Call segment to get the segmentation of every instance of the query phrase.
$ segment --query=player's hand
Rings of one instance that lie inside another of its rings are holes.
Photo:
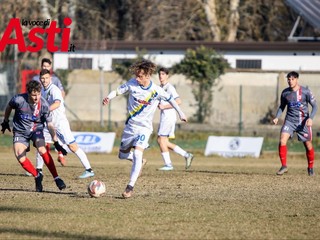
[[[107,97],[103,99],[102,103],[103,105],[107,105],[110,101],[111,100]]]
[[[276,126],[278,122],[278,118],[274,118],[276,119],[273,119],[273,122]]]
[[[160,110],[164,110],[165,109],[165,105],[161,104],[158,104],[158,109]]]
[[[181,121],[186,122],[188,122],[186,116],[183,114],[179,116]]]
[[[55,141],[54,144],[56,150],[62,152],[63,155],[67,155],[67,151],[60,145],[58,141]]]
[[[4,121],[1,123],[2,129],[1,130],[4,135],[5,130],[8,130],[10,133],[11,131],[9,124],[9,121],[2,120]]]

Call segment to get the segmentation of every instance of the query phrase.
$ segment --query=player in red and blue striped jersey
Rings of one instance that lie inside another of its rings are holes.
[[[305,147],[308,164],[308,168],[307,169],[309,176],[314,176],[314,171],[313,167],[314,163],[314,149],[312,143],[312,127],[313,119],[317,111],[317,105],[315,97],[309,89],[298,84],[299,73],[293,71],[287,74],[287,80],[289,87],[283,90],[281,96],[281,102],[273,122],[274,124],[278,124],[278,119],[287,106],[287,111],[284,123],[281,130],[279,145],[279,155],[282,166],[277,173],[277,175],[282,175],[288,171],[287,164],[287,142],[289,138],[292,138],[294,132],[296,132],[299,141],[303,142]],[[311,105],[312,109],[309,115],[308,105]]]

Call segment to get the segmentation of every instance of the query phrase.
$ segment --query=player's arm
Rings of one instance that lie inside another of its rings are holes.
[[[279,118],[282,114],[286,106],[285,100],[281,94],[281,102],[276,114],[276,116],[273,120],[273,123],[276,125],[278,122]]]
[[[53,140],[54,144],[56,150],[62,152],[63,155],[67,155],[67,151],[59,144],[55,129],[53,123],[51,121],[47,121],[47,127],[51,136]]]
[[[161,102],[158,106],[159,109],[162,110],[171,109],[174,107],[170,104],[161,104]],[[181,105],[182,102],[180,98],[179,97],[175,99],[175,102],[178,104],[176,105]]]
[[[9,119],[11,112],[13,108],[8,104],[5,110],[4,118],[2,123],[1,124],[1,128],[2,126],[1,130],[3,134],[4,133],[6,129],[7,130],[11,132],[11,130],[9,124]]]
[[[129,90],[129,86],[128,83],[130,80],[128,82],[123,84],[117,88],[117,89],[110,92],[107,97],[103,98],[102,103],[104,105],[105,105],[109,104],[110,100],[111,100],[116,97],[116,96],[121,95],[125,93]]]
[[[61,101],[59,100],[55,100],[53,104],[51,104],[49,110],[52,111],[60,107]]]
[[[318,106],[317,108],[317,103],[315,99],[315,98],[311,92],[309,94],[309,104],[311,105],[312,109],[309,117],[306,122],[307,127],[308,126],[312,126],[313,122],[313,118],[314,118],[317,112]]]

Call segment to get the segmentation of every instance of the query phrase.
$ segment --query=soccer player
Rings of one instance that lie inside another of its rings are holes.
[[[170,142],[169,139],[175,139],[175,127],[177,119],[175,110],[171,104],[166,101],[161,100],[158,107],[161,111],[160,116],[160,122],[158,130],[158,136],[157,140],[160,148],[162,157],[165,165],[157,170],[169,171],[173,169],[172,162],[170,158],[169,150],[173,151],[185,158],[186,163],[185,168],[188,169],[191,165],[193,158],[193,154],[187,152],[177,145]],[[181,100],[175,88],[169,81],[169,70],[166,68],[161,68],[158,70],[159,82],[160,80],[160,85],[166,92],[170,94],[177,104],[179,105],[181,104]]]
[[[40,80],[42,84],[43,88],[41,93],[43,97],[47,100],[50,106],[50,111],[52,111],[52,115],[53,119],[52,121],[59,139],[62,143],[67,145],[70,150],[78,157],[82,164],[85,169],[84,173],[78,177],[83,178],[93,177],[94,173],[92,169],[89,161],[85,153],[77,144],[70,128],[70,125],[65,113],[64,100],[60,90],[57,86],[53,84],[51,78],[50,71],[46,69],[42,69],[40,73]],[[41,158],[37,158],[37,162],[41,162]],[[37,166],[37,168],[41,168],[41,166]]]
[[[64,152],[65,150],[59,145],[52,123],[52,116],[50,112],[48,103],[41,95],[41,84],[36,81],[30,81],[27,85],[27,93],[15,95],[8,103],[5,112],[1,130],[3,134],[7,130],[11,131],[9,124],[9,118],[13,108],[15,111],[13,119],[13,148],[16,158],[24,169],[35,177],[36,189],[37,192],[42,192],[43,188],[42,183],[43,177],[42,173],[37,171],[31,162],[27,157],[26,154],[29,150],[30,144],[30,140],[32,140],[34,146],[36,147],[53,177],[57,186],[61,190],[67,187],[66,186],[62,179],[58,175],[54,162],[50,154],[46,151],[43,133],[44,123],[46,122],[47,125],[53,140],[54,140],[56,149]]]
[[[185,122],[188,121],[180,108],[170,95],[164,91],[161,87],[155,84],[151,80],[151,75],[156,71],[156,65],[150,61],[146,60],[142,60],[132,65],[128,70],[136,76],[120,86],[115,90],[110,92],[108,96],[102,100],[102,104],[105,105],[109,103],[111,99],[119,95],[127,93],[129,95],[127,108],[128,112],[128,115],[122,135],[121,143],[119,151],[119,158],[131,160],[133,162],[129,182],[125,190],[122,194],[123,198],[128,198],[132,196],[134,186],[141,172],[143,163],[142,161],[144,149],[145,149],[149,146],[148,141],[153,130],[152,121],[160,99],[163,99],[171,103],[178,113],[181,120]],[[131,151],[132,147],[135,150]]]
[[[64,99],[65,96],[65,91],[60,79],[52,72],[52,63],[50,59],[46,58],[42,58],[41,63],[41,69],[46,69],[50,71],[51,75],[52,83],[57,86],[60,90]],[[59,150],[58,155],[57,161],[63,166],[67,165],[66,164],[66,161],[64,156]],[[52,142],[49,135],[49,138],[46,137],[46,145],[47,151],[50,151],[50,143]],[[40,81],[39,73],[32,78],[32,80]],[[44,135],[47,136],[48,136],[48,134]]]
[[[317,111],[317,105],[315,97],[309,89],[298,84],[299,73],[292,71],[287,74],[287,80],[289,87],[283,90],[281,94],[281,102],[273,122],[274,124],[278,124],[278,119],[287,106],[287,111],[284,123],[281,129],[279,144],[279,155],[282,166],[277,173],[278,176],[288,172],[287,163],[287,143],[288,139],[293,137],[293,133],[296,131],[299,141],[302,141],[306,150],[306,155],[308,163],[307,171],[309,176],[314,176],[314,171],[313,167],[314,163],[314,149],[312,143],[312,127],[313,119]],[[309,115],[308,104],[310,104],[312,108],[311,112]]]

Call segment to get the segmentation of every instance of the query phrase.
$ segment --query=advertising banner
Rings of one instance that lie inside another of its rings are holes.
[[[259,158],[263,142],[263,137],[237,137],[215,136],[209,136],[206,147],[204,155],[207,156],[214,154],[225,157],[241,157],[250,156]]]

